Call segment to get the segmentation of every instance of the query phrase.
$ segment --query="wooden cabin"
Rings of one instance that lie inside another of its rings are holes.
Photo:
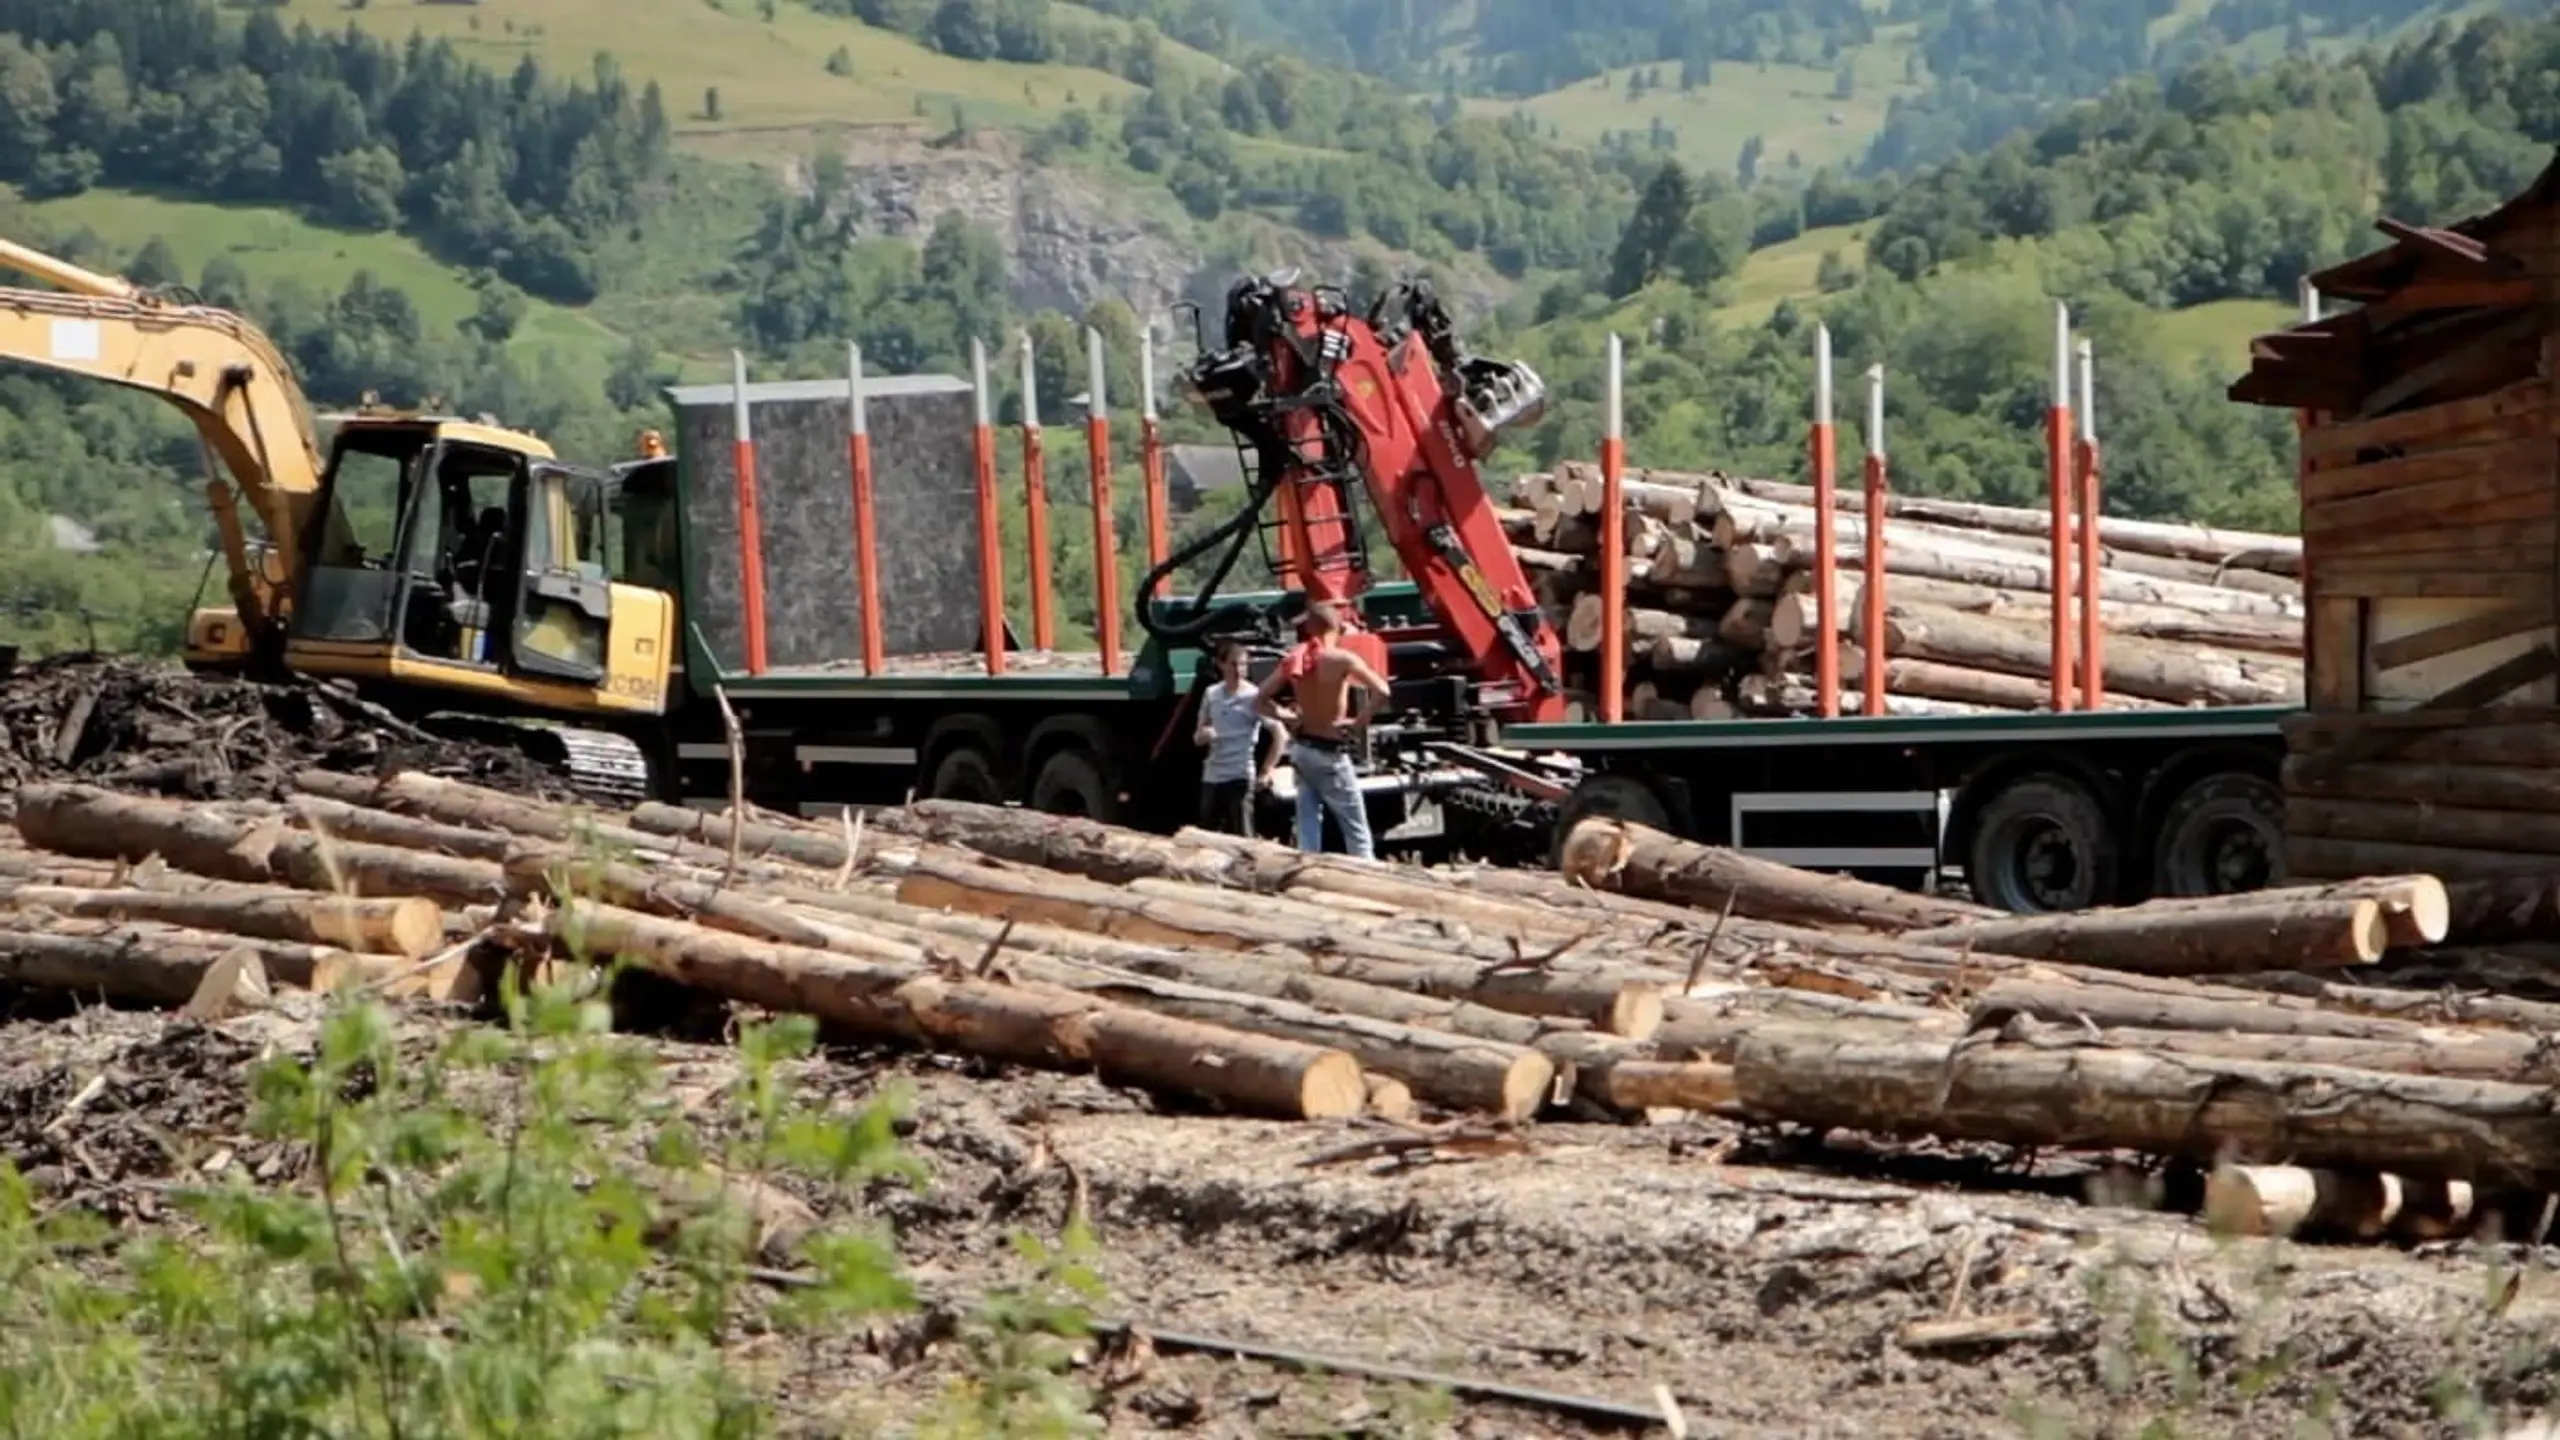
[[[2295,879],[2428,871],[2450,880],[2560,873],[2560,433],[2560,153],[2528,190],[2494,211],[2441,229],[2380,221],[2390,246],[2310,277],[2325,300],[2353,307],[2253,341],[2250,371],[2228,391],[2235,401],[2295,410],[2301,430],[2300,490],[2307,612],[2306,714],[2289,723],[2285,779],[2288,869]]]

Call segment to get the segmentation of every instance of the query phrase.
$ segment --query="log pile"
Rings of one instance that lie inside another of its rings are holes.
[[[1814,495],[1809,487],[1771,480],[1669,471],[1637,471],[1625,478],[1627,719],[1666,720],[1809,713],[1814,707],[1814,645],[1825,624],[1839,631],[1844,709],[1854,710],[1866,664],[1882,663],[1892,714],[2020,712],[2049,706],[2049,526],[2042,510],[1897,496],[1889,502],[1884,533],[1886,619],[1881,637],[1863,634],[1864,499],[1844,484],[1835,525],[1838,571],[1827,595],[1816,589]],[[2108,707],[2130,709],[2299,702],[2303,694],[2301,544],[2292,537],[2112,518],[2101,521],[2100,612],[2107,634],[2102,675]],[[1562,638],[1587,712],[1603,634],[1598,558],[1602,485],[1596,468],[1571,463],[1558,472],[1520,475],[1503,519]]]
[[[732,1005],[811,1014],[841,1034],[1101,1076],[1238,1113],[1306,1120],[1432,1116],[1642,1122],[1682,1115],[2044,1150],[2137,1152],[2211,1171],[2208,1198],[2225,1224],[2262,1231],[2409,1236],[2448,1233],[2498,1197],[2560,1190],[2560,1067],[2542,1042],[2560,1007],[2359,983],[2386,946],[2439,943],[2458,908],[2425,874],[2049,917],[2019,917],[1754,860],[1610,820],[1583,821],[1560,848],[1561,873],[1381,865],[1188,829],[1168,837],[1027,811],[932,801],[827,823],[652,805],[598,814],[409,771],[380,779],[306,770],[286,801],[182,802],[62,782],[25,786],[0,863],[0,978],[24,987],[211,1013],[299,988],[476,1003],[509,967],[576,975],[581,962],[618,961]]]

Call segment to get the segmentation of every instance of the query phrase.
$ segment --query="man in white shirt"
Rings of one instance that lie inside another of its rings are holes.
[[[1246,679],[1246,649],[1240,641],[1226,641],[1216,651],[1219,681],[1202,692],[1194,742],[1208,751],[1203,764],[1200,822],[1203,827],[1251,837],[1254,793],[1268,786],[1286,737],[1281,726],[1258,713],[1255,688]],[[1269,738],[1257,768],[1253,742],[1258,732]]]

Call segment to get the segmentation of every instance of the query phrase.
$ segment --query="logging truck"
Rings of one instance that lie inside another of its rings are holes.
[[[617,471],[623,580],[687,596],[679,678],[699,702],[671,709],[661,791],[704,808],[747,797],[816,815],[915,795],[1010,803],[1167,830],[1193,819],[1199,759],[1188,738],[1207,645],[1241,638],[1264,674],[1287,643],[1287,618],[1309,597],[1349,600],[1395,689],[1366,734],[1365,789],[1386,846],[1543,861],[1572,820],[1605,812],[1800,865],[1930,889],[1958,875],[1983,902],[2019,912],[2258,888],[2281,875],[2280,721],[2298,693],[2301,625],[2283,541],[2128,522],[2026,527],[2017,513],[1884,496],[1880,425],[1869,424],[1868,480],[1888,521],[1871,569],[1861,498],[1831,489],[1828,415],[1816,424],[1814,485],[1626,474],[1614,429],[1597,469],[1527,479],[1508,507],[1480,493],[1472,467],[1502,428],[1536,418],[1536,376],[1460,353],[1427,294],[1364,321],[1321,293],[1246,281],[1230,299],[1227,347],[1204,351],[1181,381],[1237,433],[1247,503],[1177,551],[1170,542],[1150,345],[1141,379],[1146,573],[1131,607],[1144,638],[1126,655],[1114,568],[1096,567],[1092,649],[1061,650],[1049,569],[1051,480],[1037,423],[1022,427],[1027,573],[1007,575],[983,352],[973,377],[864,377],[858,350],[842,380],[684,387],[669,391],[676,441]],[[1099,337],[1089,336],[1084,503],[1097,554],[1118,552]],[[2065,445],[2056,509],[2092,503],[2097,457],[2085,425]],[[1412,580],[1373,580],[1356,518],[1365,499]],[[1282,589],[1218,593],[1255,535]],[[1380,402],[1402,376],[1433,377],[1413,408],[1445,423],[1417,427]],[[1850,635],[1884,634],[1890,663],[1870,668]],[[1178,572],[1208,577],[1186,598],[1160,594]],[[1409,343],[1431,360],[1396,370],[1381,359]],[[2047,662],[2067,639],[2100,663]]]

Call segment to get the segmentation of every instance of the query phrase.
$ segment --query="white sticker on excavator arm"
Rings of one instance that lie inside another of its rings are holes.
[[[52,359],[63,361],[96,361],[101,357],[102,336],[99,322],[87,320],[56,319],[51,322],[50,347]]]

